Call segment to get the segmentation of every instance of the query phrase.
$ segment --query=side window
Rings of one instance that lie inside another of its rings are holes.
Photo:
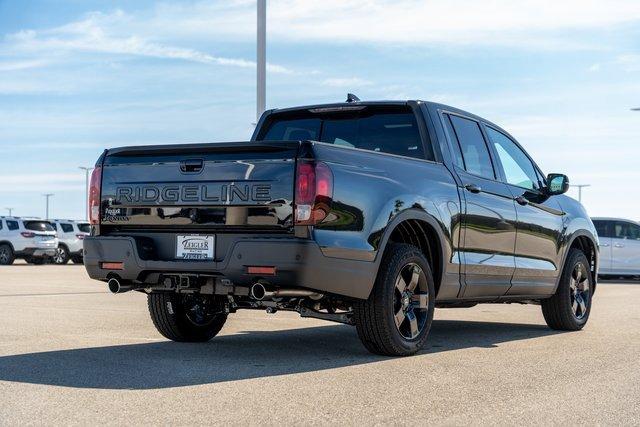
[[[68,233],[73,232],[73,226],[70,224],[65,223],[61,223],[60,225],[64,233]]]
[[[3,228],[3,220],[0,220],[0,230],[4,229]]]
[[[450,119],[456,135],[461,150],[465,168],[467,172],[487,178],[492,179],[496,179],[488,149],[478,123],[474,121],[456,116],[451,115]]]
[[[13,230],[17,230],[19,227],[18,223],[17,221],[13,221],[7,220],[7,226],[8,230],[13,231]]]
[[[452,125],[451,122],[450,116],[444,113],[444,122],[448,133],[451,139],[451,147],[453,151],[453,160],[455,165],[463,169],[465,168],[459,143]]]
[[[640,226],[632,223],[620,221],[616,221],[614,227],[614,236],[612,237],[623,239],[640,240]]]
[[[593,222],[599,237],[611,237],[610,232],[609,221],[599,220],[594,220]]]
[[[531,161],[525,154],[510,138],[498,131],[490,127],[486,126],[488,136],[495,148],[504,171],[507,183],[520,187],[528,189],[539,189],[538,175]]]
[[[57,224],[53,222],[52,221],[51,225],[53,228],[53,229],[57,231]]]

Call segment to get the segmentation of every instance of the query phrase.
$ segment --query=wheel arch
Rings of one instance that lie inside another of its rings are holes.
[[[440,223],[435,217],[421,210],[415,209],[408,209],[395,216],[388,224],[383,235],[376,259],[376,275],[380,268],[380,264],[384,253],[389,243],[407,243],[412,245],[418,247],[428,260],[433,274],[436,297],[439,291],[444,273],[446,248],[445,246],[446,238]]]
[[[10,241],[4,240],[2,241],[0,241],[0,245],[5,245],[3,244],[9,245],[13,252],[15,253],[15,249],[13,245]]]
[[[579,231],[573,234],[567,245],[567,248],[563,257],[562,268],[564,271],[570,250],[573,249],[577,249],[584,253],[590,264],[590,270],[592,277],[593,289],[594,293],[597,285],[598,260],[598,246],[597,241],[594,236],[587,231],[583,231]],[[560,274],[556,283],[554,291],[555,292],[559,284],[562,274]]]

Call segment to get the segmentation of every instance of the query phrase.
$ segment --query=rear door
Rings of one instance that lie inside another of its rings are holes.
[[[614,220],[612,243],[612,269],[615,274],[622,274],[635,275],[640,274],[640,225],[628,221]]]
[[[461,256],[464,267],[465,288],[463,292],[463,297],[492,297],[504,295],[511,285],[511,279],[515,270],[514,251],[516,231],[515,225],[516,215],[513,198],[507,186],[498,180],[491,158],[488,147],[477,121],[451,113],[442,116],[454,150],[454,167],[462,182],[464,197],[466,201],[461,236],[463,250]]]
[[[609,220],[601,219],[593,219],[593,222],[598,234],[599,248],[600,253],[599,262],[599,272],[602,274],[607,274],[611,273],[612,265],[612,237],[614,222]]]

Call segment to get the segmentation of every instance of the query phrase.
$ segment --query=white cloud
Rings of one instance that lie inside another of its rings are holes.
[[[207,64],[214,64],[247,68],[256,68],[256,62],[240,58],[232,58],[217,56],[190,48],[185,48],[151,41],[149,36],[135,34],[126,36],[121,35],[131,33],[120,26],[132,19],[120,11],[112,14],[92,13],[85,19],[52,29],[39,31],[25,30],[7,36],[6,41],[11,47],[12,51],[24,52],[46,55],[52,52],[58,54],[62,52],[77,51],[142,56],[169,59],[176,59]],[[283,66],[274,64],[267,64],[267,70],[273,73],[292,74],[293,71]],[[30,61],[34,64],[39,61]]]
[[[0,62],[0,72],[7,71],[17,71],[22,70],[42,67],[48,65],[49,63],[48,61],[40,60],[24,60],[20,61],[4,61]]]
[[[640,2],[633,0],[586,1],[578,0],[520,0],[516,2],[511,0],[433,0],[429,1],[409,0],[325,0],[321,2],[304,0],[281,0],[269,2],[267,10],[268,39],[279,41],[371,42],[381,44],[398,44],[449,46],[454,45],[494,45],[543,48],[552,50],[585,47],[595,47],[597,42],[588,42],[566,35],[568,30],[609,29],[615,25],[632,23],[640,20]],[[147,25],[157,31],[181,37],[228,36],[245,39],[255,37],[255,1],[238,1],[217,3],[208,1],[187,4],[161,4]],[[607,48],[604,44],[597,47]]]

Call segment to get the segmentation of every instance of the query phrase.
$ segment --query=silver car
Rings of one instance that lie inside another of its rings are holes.
[[[598,232],[600,251],[600,264],[599,273],[604,276],[608,275],[625,276],[640,276],[640,223],[631,220],[618,218],[591,218]]]

